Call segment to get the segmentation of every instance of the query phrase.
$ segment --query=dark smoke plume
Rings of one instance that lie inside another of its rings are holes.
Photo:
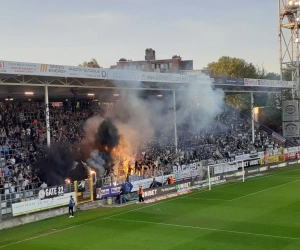
[[[115,147],[119,145],[120,140],[120,136],[117,128],[113,123],[111,119],[105,119],[101,124],[98,129],[97,136],[96,135],[95,145],[97,149],[101,152],[105,152],[109,154],[110,154]]]
[[[64,183],[64,178],[69,177],[69,172],[72,168],[74,163],[74,154],[68,149],[70,148],[66,145],[59,144],[55,144],[50,147],[45,147],[42,151],[37,154],[37,160],[34,165],[34,168],[41,180],[46,182],[50,186],[58,185]]]
[[[105,120],[99,116],[94,117],[90,119],[92,120],[86,122],[85,129],[86,135],[81,145],[82,154],[84,157],[83,161],[87,162],[90,167],[96,168],[99,172],[99,174],[104,174],[105,171],[109,171],[113,166],[113,158],[112,151],[119,145],[120,141],[120,136],[117,128],[114,124],[112,120],[108,118]],[[97,129],[95,128],[95,124],[99,124]]]

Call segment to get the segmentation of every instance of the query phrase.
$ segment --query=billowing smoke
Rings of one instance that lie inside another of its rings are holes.
[[[224,106],[224,93],[222,89],[218,89],[214,90],[210,82],[206,82],[205,84],[193,84],[191,85],[183,91],[178,91],[176,94],[177,102],[179,105],[177,108],[177,123],[179,126],[184,123],[191,122],[195,129],[198,130],[208,127],[212,123],[214,118],[217,114],[221,113]]]
[[[89,166],[97,169],[99,174],[102,175],[106,172],[110,171],[114,164],[113,161],[113,150],[119,145],[120,141],[120,136],[117,128],[114,124],[112,120],[108,118],[104,120],[101,116],[95,116],[87,121],[84,128],[86,134],[84,139],[81,145],[81,149],[83,157],[83,160],[85,160]],[[96,129],[96,124],[98,126]]]
[[[37,160],[34,165],[34,168],[41,180],[46,182],[50,186],[56,185],[64,183],[64,178],[69,176],[69,171],[73,168],[74,160],[74,155],[71,151],[67,145],[58,144],[54,144],[50,147],[44,147],[43,151],[39,152],[37,156]],[[80,178],[80,176],[74,176],[74,178]]]
[[[119,130],[121,137],[126,143],[126,147],[122,147],[127,153],[131,155],[135,153],[135,148],[143,141],[149,141],[157,139],[168,144],[174,144],[174,100],[172,91],[142,91],[120,91],[121,101],[115,104],[113,111],[106,115],[113,116],[115,123]],[[187,125],[197,131],[207,127],[212,123],[216,115],[222,112],[224,101],[224,93],[221,89],[214,90],[210,81],[204,83],[186,85],[176,91],[176,114],[177,112],[176,126],[182,131],[182,126]]]
[[[120,101],[115,103],[113,108],[106,111],[87,120],[84,126],[85,136],[80,145],[80,159],[91,167],[97,169],[101,175],[113,168],[117,154],[124,156],[127,160],[135,157],[137,152],[136,150],[142,142],[148,142],[157,139],[166,143],[174,145],[174,126],[173,91],[156,92],[152,91],[124,91],[119,91]],[[212,123],[215,116],[222,111],[224,94],[222,90],[214,90],[210,82],[207,83],[186,85],[182,88],[176,91],[176,107],[177,119],[176,124],[179,128],[184,125],[188,124],[195,132],[207,127]],[[158,93],[162,95],[158,97]]]
[[[90,158],[86,160],[88,165],[93,167],[97,169],[98,169],[100,175],[104,175],[105,173],[105,167],[104,167],[106,163],[104,159],[103,158],[102,154],[97,150],[93,150],[90,155]]]

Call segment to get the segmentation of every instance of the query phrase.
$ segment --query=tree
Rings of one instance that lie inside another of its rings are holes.
[[[83,63],[79,64],[78,65],[78,66],[83,67],[89,67],[96,68],[100,68],[100,66],[98,62],[95,58],[93,58],[89,61],[84,61]]]
[[[255,66],[251,63],[247,63],[245,60],[237,58],[232,58],[228,56],[222,56],[217,62],[213,62],[208,64],[208,68],[212,69],[214,75],[223,77],[242,78],[257,78],[257,71]]]
[[[208,68],[212,69],[214,75],[222,77],[245,78],[261,79],[280,80],[280,75],[276,73],[267,71],[263,65],[259,66],[255,66],[251,63],[249,63],[242,59],[227,57],[229,56],[223,56],[216,62],[209,63]],[[282,100],[288,100],[292,99],[291,92],[290,90],[285,90],[280,93],[254,93],[254,107],[264,107],[264,112],[263,119],[261,122],[275,130],[280,131],[282,121],[281,120],[281,115],[282,111],[281,104]],[[226,104],[249,116],[251,115],[250,93],[242,93],[232,94],[226,94],[225,100]],[[291,71],[287,67],[284,71],[283,80],[291,80]]]

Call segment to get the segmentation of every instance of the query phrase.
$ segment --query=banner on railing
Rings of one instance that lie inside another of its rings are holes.
[[[145,189],[149,188],[152,182],[153,182],[153,178],[148,178],[140,180],[131,182],[132,186],[132,188],[131,192],[134,192],[138,190],[140,185],[141,186]],[[169,175],[155,177],[155,181],[161,183],[161,184],[165,183],[170,176],[174,176],[173,174],[169,174]]]
[[[274,163],[279,162],[279,156],[277,155],[271,155],[273,156],[264,157],[260,158],[260,165],[262,165],[270,163]]]
[[[293,147],[289,148],[285,148],[284,151],[284,160],[287,161],[287,160],[300,159],[300,147]]]
[[[166,185],[154,188],[144,190],[143,197],[145,200],[154,198],[154,197],[172,193],[175,193],[183,189],[188,189],[192,186],[192,182],[191,180],[189,181],[184,181],[169,185]]]
[[[59,196],[52,197],[51,199],[38,199],[21,202],[16,203],[12,204],[12,212],[13,216],[18,216],[23,214],[27,214],[40,211],[49,209],[63,206],[67,206],[69,204],[70,196],[71,194],[74,198],[75,196],[75,192],[70,192],[72,193],[65,193]]]
[[[74,183],[74,187],[76,195],[76,201],[75,199],[76,205],[81,204],[87,202],[93,201],[94,198],[93,193],[93,182],[92,178],[88,178],[90,179],[87,179],[79,181],[75,181]]]
[[[232,164],[226,163],[223,164],[214,166],[214,172],[212,173],[217,174],[219,174],[228,172],[237,171],[238,169],[238,164],[236,163]]]
[[[123,186],[125,193],[129,193],[132,191],[133,185],[130,183],[128,182],[124,184],[120,184],[115,186],[104,186],[101,188],[97,188],[97,194],[96,198],[99,199],[116,196],[119,195],[121,187]]]

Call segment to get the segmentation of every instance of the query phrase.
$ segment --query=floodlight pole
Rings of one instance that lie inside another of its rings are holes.
[[[173,92],[173,103],[174,119],[174,133],[175,145],[175,149],[177,153],[178,148],[178,144],[177,129],[177,121],[176,106],[176,93],[174,89]]]
[[[46,123],[47,139],[47,146],[50,147],[50,122],[49,105],[48,88],[48,82],[45,82],[45,107],[46,119]]]
[[[254,102],[253,93],[251,90],[251,114],[252,126],[252,130],[251,128],[252,132],[252,143],[254,144],[255,139],[254,124]]]

